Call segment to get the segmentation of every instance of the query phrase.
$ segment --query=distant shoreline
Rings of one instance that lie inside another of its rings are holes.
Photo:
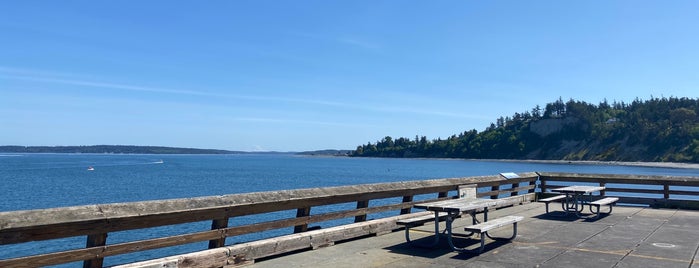
[[[536,163],[561,164],[599,165],[631,166],[642,167],[675,168],[692,169],[699,169],[699,163],[660,162],[635,162],[613,161],[574,160],[544,160],[522,159],[476,159],[454,158],[438,158],[419,157],[415,158],[397,158],[400,159],[414,159],[437,160],[452,160],[481,161],[504,162]],[[339,155],[307,154],[297,153],[301,155],[316,157],[330,156],[335,157],[351,157],[353,156]],[[391,158],[389,157],[363,157],[356,157],[359,158]]]
[[[482,160],[504,162],[511,162],[534,163],[566,164],[598,165],[605,165],[628,166],[647,167],[670,168],[698,169],[699,169],[699,164],[695,163],[688,163],[666,162],[633,162],[611,161],[579,161],[557,160],[527,160],[505,159],[470,159],[473,160]]]

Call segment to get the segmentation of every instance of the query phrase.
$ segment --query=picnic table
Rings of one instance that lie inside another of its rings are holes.
[[[585,204],[588,204],[592,203],[592,194],[606,189],[604,186],[579,186],[575,185],[573,186],[563,187],[561,188],[551,189],[551,191],[560,193],[565,194],[565,198],[564,198],[562,203],[562,207],[566,214],[570,213],[574,213],[576,216],[581,217],[580,212],[582,212]]]
[[[465,228],[468,234],[458,234],[461,236],[471,236],[476,233],[481,233],[481,245],[479,253],[483,251],[485,235],[495,240],[500,240],[504,238],[493,237],[488,234],[488,230],[504,226],[509,224],[513,224],[513,233],[512,237],[503,239],[510,240],[516,237],[516,223],[524,218],[520,216],[510,216],[502,217],[492,221],[488,221],[488,209],[492,207],[498,207],[510,205],[513,201],[506,199],[455,199],[416,204],[412,207],[422,209],[434,212],[435,228],[434,240],[432,246],[436,245],[439,241],[440,233],[438,224],[440,217],[444,217],[446,222],[446,234],[449,245],[454,251],[465,252],[471,251],[465,248],[459,247],[454,244],[453,239],[454,234],[452,230],[452,224],[455,218],[459,217],[463,214],[467,214],[471,216],[473,225]],[[476,217],[477,212],[483,212],[483,222],[479,223]]]

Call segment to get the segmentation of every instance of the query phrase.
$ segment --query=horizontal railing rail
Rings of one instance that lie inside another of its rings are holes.
[[[619,203],[643,205],[647,205],[655,207],[672,207],[690,209],[699,209],[699,177],[677,176],[637,175],[615,174],[585,174],[569,173],[547,172],[538,172],[540,179],[539,187],[541,192],[545,193],[552,189],[568,186],[572,183],[582,183],[595,184],[607,188],[600,193],[603,196],[613,195],[620,198]],[[640,185],[647,188],[638,188]]]
[[[410,214],[413,203],[450,198],[448,193],[457,190],[459,185],[476,184],[481,189],[477,196],[494,198],[527,194],[534,195],[538,173],[519,173],[517,177],[508,179],[501,175],[360,185],[250,193],[205,197],[107,204],[4,212],[0,212],[0,245],[7,245],[82,236],[86,237],[85,248],[18,257],[0,260],[0,267],[35,267],[82,261],[84,267],[101,267],[105,257],[154,249],[208,241],[208,249],[226,246],[226,238],[290,227],[297,233],[308,231],[308,224],[348,218],[358,222],[367,221],[367,214],[395,212],[402,214]],[[196,222],[211,221],[211,228],[190,233],[109,244],[109,233]],[[277,218],[236,226],[228,226],[235,218],[240,217],[296,209],[296,217]],[[317,214],[310,214],[314,207],[342,204],[357,203],[352,209],[344,209]],[[373,200],[399,198],[397,202],[370,206]],[[414,200],[415,196],[437,194],[426,200]]]

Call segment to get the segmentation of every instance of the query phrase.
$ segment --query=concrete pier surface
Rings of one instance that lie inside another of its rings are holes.
[[[544,203],[530,203],[523,205],[501,209],[488,213],[491,219],[506,215],[518,215],[526,217],[519,224],[517,237],[511,242],[486,239],[486,250],[481,254],[460,254],[450,249],[444,238],[436,248],[421,248],[408,245],[405,240],[403,231],[349,241],[318,249],[292,253],[267,259],[258,260],[248,267],[254,268],[277,267],[289,268],[300,267],[356,268],[363,267],[596,267],[628,267],[699,268],[699,211],[620,206],[615,206],[612,214],[596,219],[586,210],[584,215],[591,218],[580,218],[562,213],[559,203],[551,203],[552,213],[545,214]],[[432,241],[434,226],[428,224],[411,230],[411,237],[418,243],[427,243]],[[470,249],[477,248],[480,244],[479,239],[455,237],[455,243],[462,246],[467,244]],[[454,232],[463,232],[463,227],[470,224],[470,217],[465,217],[454,221]],[[490,233],[504,237],[511,235],[512,227],[508,225]]]

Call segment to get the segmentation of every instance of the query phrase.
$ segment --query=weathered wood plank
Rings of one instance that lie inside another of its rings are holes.
[[[228,257],[230,250],[227,248],[217,248],[208,250],[157,259],[133,263],[114,266],[112,267],[127,268],[172,268],[176,267],[199,268],[224,267],[229,264],[229,257]]]
[[[279,254],[301,249],[311,248],[336,242],[371,234],[394,230],[400,227],[395,222],[400,219],[408,217],[411,215],[402,215],[381,219],[373,220],[330,228],[317,230],[291,235],[284,236],[232,246],[229,247],[231,257],[240,256],[245,256],[245,259],[250,260]]]
[[[657,194],[662,195],[664,190],[660,189],[639,189],[625,188],[611,187],[607,187],[605,190],[607,193],[612,192],[636,193],[651,194]]]
[[[221,230],[213,230],[208,231],[165,237],[122,243],[90,248],[72,250],[53,253],[43,254],[12,259],[0,260],[0,267],[35,267],[53,265],[91,259],[96,256],[105,257],[147,250],[173,246],[191,243],[208,241],[222,236]]]
[[[192,253],[183,255],[178,258],[177,267],[197,268],[201,268],[222,267],[228,264],[228,259],[230,251],[228,248],[218,248],[205,251],[197,252]]]
[[[666,193],[664,189],[642,189],[626,188],[610,187],[605,188],[606,193],[613,192],[633,193],[654,194],[663,195]],[[697,191],[679,190],[669,190],[667,193],[670,195],[688,195],[692,196],[699,195],[699,189]],[[561,185],[548,185],[552,189],[565,187],[567,186]]]
[[[540,178],[543,181],[561,181],[584,182],[601,182],[610,183],[633,184],[662,185],[666,183],[670,185],[683,186],[699,186],[699,177],[679,176],[668,176],[646,175],[607,174],[591,174],[571,173],[549,172],[539,172]]]
[[[488,196],[501,195],[510,195],[511,197],[511,193],[517,193],[515,192],[525,191],[531,194],[531,190],[535,189],[537,185],[525,185],[527,186],[522,186],[514,188],[506,189],[499,189],[501,190],[479,192],[477,195],[479,198]]]
[[[44,254],[8,259],[0,260],[0,267],[7,268],[41,267],[65,263],[80,261],[94,258],[95,256],[102,255],[104,248],[100,247],[94,248],[82,249]]]

